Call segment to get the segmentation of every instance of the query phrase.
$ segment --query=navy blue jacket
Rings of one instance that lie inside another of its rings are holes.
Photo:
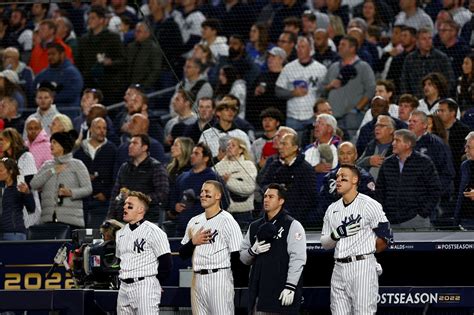
[[[358,157],[362,155],[369,142],[374,138],[375,125],[377,120],[375,117],[373,120],[367,123],[363,126],[361,127],[358,139],[357,140],[356,146],[358,154]],[[404,122],[396,118],[392,117],[391,117],[395,122],[395,128],[396,130],[400,129],[404,129],[408,128],[407,124]]]
[[[441,184],[434,164],[429,157],[418,152],[414,151],[406,160],[402,172],[400,172],[399,163],[399,159],[395,154],[386,159],[382,165],[376,183],[376,199],[382,204],[388,220],[393,224],[399,224],[405,222],[414,218],[417,214],[425,218],[434,214],[441,195]]]
[[[74,153],[74,158],[81,160],[87,168],[90,174],[95,176],[94,180],[91,181],[93,189],[92,197],[102,192],[108,200],[109,199],[114,181],[114,165],[117,151],[117,147],[112,142],[108,141],[96,151],[94,160],[92,160],[84,142],[82,143],[80,148]]]
[[[44,81],[53,82],[57,83],[57,89],[54,100],[57,107],[80,107],[81,92],[84,84],[82,76],[78,69],[67,59],[63,63],[57,67],[48,67],[39,73],[34,80],[34,86]]]
[[[2,199],[2,208],[3,210],[1,214],[0,225],[0,232],[5,233],[26,233],[23,216],[23,207],[25,206],[28,213],[33,213],[35,210],[35,203],[33,194],[24,194],[18,191],[16,182],[12,185],[4,188]]]
[[[262,188],[271,183],[276,183],[285,184],[287,191],[287,196],[285,202],[285,207],[292,217],[299,221],[305,228],[311,226],[320,226],[324,217],[324,213],[318,213],[317,206],[316,173],[313,168],[304,158],[304,154],[298,154],[297,158],[291,166],[285,165],[277,158],[269,167],[262,181]]]
[[[430,157],[435,165],[443,190],[443,195],[450,196],[453,192],[453,182],[455,175],[455,170],[453,166],[452,156],[450,148],[446,145],[440,137],[429,133],[426,133],[418,139],[415,148],[415,150]]]
[[[454,214],[455,220],[455,224],[459,224],[462,219],[474,220],[474,202],[468,198],[464,197],[463,193],[467,189],[474,189],[474,179],[472,175],[474,171],[474,160],[465,160],[461,165],[460,171],[461,175],[458,197],[456,206]]]

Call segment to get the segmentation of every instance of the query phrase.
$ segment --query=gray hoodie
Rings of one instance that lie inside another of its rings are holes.
[[[58,222],[64,223],[81,227],[85,227],[84,219],[82,198],[89,196],[92,192],[92,187],[89,174],[87,169],[83,162],[72,157],[72,153],[68,153],[51,161],[47,161],[31,181],[31,188],[42,191],[41,200],[42,211],[41,216],[41,223],[52,222],[53,214],[55,211]],[[58,190],[60,184],[72,190],[72,197],[63,197],[63,203],[60,207],[57,202],[58,196]],[[54,167],[59,164],[66,164],[66,169],[59,174],[55,172]]]

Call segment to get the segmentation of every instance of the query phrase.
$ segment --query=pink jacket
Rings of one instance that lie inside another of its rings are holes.
[[[44,129],[43,129],[31,144],[27,138],[25,143],[34,157],[36,166],[39,171],[45,161],[52,160],[53,158],[51,152],[50,140],[47,134]]]

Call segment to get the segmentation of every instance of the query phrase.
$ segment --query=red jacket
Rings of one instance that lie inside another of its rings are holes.
[[[48,59],[47,48],[40,44],[34,46],[32,50],[29,66],[31,67],[35,75],[37,74],[49,66]],[[64,47],[66,57],[74,64],[72,49],[59,38],[54,38],[54,42],[59,44]]]

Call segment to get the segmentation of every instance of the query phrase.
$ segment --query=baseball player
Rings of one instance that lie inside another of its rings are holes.
[[[356,190],[361,177],[357,168],[353,165],[343,164],[337,173],[336,180],[336,190],[343,197],[330,205],[325,214],[321,238],[321,244],[326,249],[335,248],[335,264],[331,281],[331,314],[375,314],[377,309],[378,279],[378,265],[373,253],[383,251],[392,240],[392,230],[380,203]]]
[[[140,192],[130,191],[123,207],[123,220],[128,223],[125,227],[117,232],[116,239],[116,255],[120,260],[120,269],[119,278],[121,283],[117,303],[117,311],[118,315],[127,314],[158,314],[161,295],[161,289],[160,282],[168,276],[172,267],[172,262],[169,243],[166,234],[156,225],[143,219],[152,199]]]
[[[264,207],[265,215],[251,224],[243,241],[240,252],[240,260],[247,265],[252,265],[249,284],[249,313],[261,315],[266,314],[298,314],[302,295],[302,273],[306,260],[306,240],[305,231],[301,223],[289,216],[283,207],[285,200],[286,190],[283,185],[272,183],[268,187],[264,195]]]
[[[220,202],[223,195],[223,187],[218,181],[208,180],[202,186],[200,196],[201,204],[205,212],[193,217],[187,225],[186,230],[179,253],[182,258],[186,259],[192,256],[192,267],[194,272],[191,289],[191,298],[192,314],[197,315],[234,315],[234,290],[233,277],[231,269],[231,259],[238,262],[238,253],[242,239],[242,234],[239,226],[231,214],[220,209]]]

